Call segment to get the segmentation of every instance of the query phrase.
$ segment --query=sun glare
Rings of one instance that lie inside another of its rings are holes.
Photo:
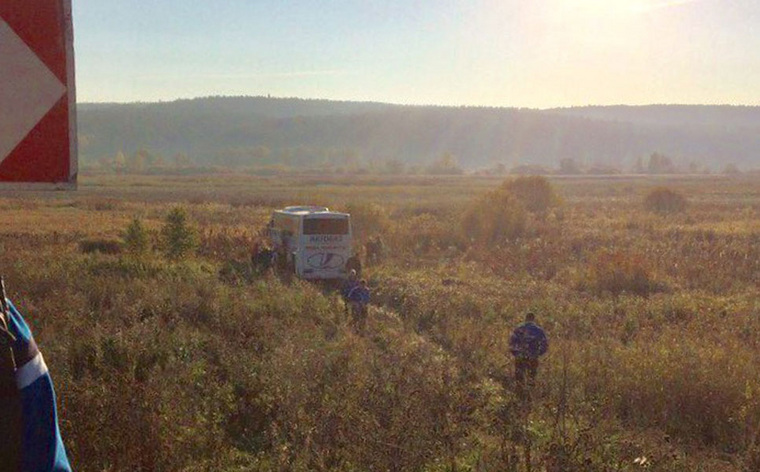
[[[693,2],[695,0],[558,0],[558,8],[565,13],[573,12],[580,15],[587,16],[610,16],[627,15],[649,11],[666,6],[674,6]]]

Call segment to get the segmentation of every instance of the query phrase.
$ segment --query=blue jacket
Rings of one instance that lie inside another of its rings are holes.
[[[350,295],[353,290],[360,285],[359,280],[353,279],[347,279],[344,283],[341,289],[341,294],[344,299],[348,300]]]
[[[370,298],[370,291],[365,287],[360,286],[362,285],[357,285],[350,290],[347,295],[346,299],[351,302],[357,302],[363,305],[369,304]]]
[[[23,434],[21,441],[22,447],[21,470],[25,472],[72,472],[69,464],[58,426],[55,395],[52,382],[43,358],[39,351],[28,326],[13,304],[9,300],[10,316],[8,328],[16,338],[13,349],[17,367],[16,382],[20,392],[22,408]]]
[[[532,322],[526,322],[519,325],[514,331],[510,339],[510,348],[512,355],[516,357],[536,359],[547,352],[548,348],[548,341],[542,328]]]

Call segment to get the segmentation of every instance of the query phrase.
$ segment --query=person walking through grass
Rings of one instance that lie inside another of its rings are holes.
[[[352,325],[356,333],[363,336],[366,327],[367,315],[367,306],[370,300],[370,294],[366,280],[362,279],[355,287],[351,289],[346,298],[351,308]]]
[[[352,291],[355,288],[359,285],[359,281],[356,270],[351,269],[348,274],[348,275],[341,288],[340,292],[343,299],[344,300],[345,312],[348,316],[350,308],[349,295]]]
[[[539,363],[539,358],[547,352],[548,348],[548,341],[544,331],[535,321],[535,314],[529,311],[525,317],[525,321],[516,327],[511,336],[509,344],[511,352],[515,361],[515,380],[518,391],[524,392],[526,384],[531,388],[534,386]]]

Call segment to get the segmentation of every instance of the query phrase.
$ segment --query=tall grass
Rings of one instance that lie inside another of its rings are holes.
[[[14,300],[27,315],[57,385],[64,438],[77,470],[337,470],[520,470],[591,470],[639,470],[644,456],[651,470],[752,470],[757,465],[760,416],[760,322],[758,316],[758,193],[755,182],[678,181],[667,184],[690,199],[689,214],[651,215],[639,202],[648,182],[545,181],[555,199],[541,211],[531,211],[497,180],[468,178],[422,179],[406,185],[367,176],[367,182],[325,180],[281,183],[246,177],[163,180],[148,176],[145,180],[84,182],[78,194],[4,195],[0,206],[10,219],[0,232],[0,266]],[[249,251],[275,204],[317,202],[353,211],[360,238],[378,233],[388,246],[388,257],[367,271],[373,298],[366,337],[351,332],[340,297],[320,286],[246,270]],[[538,386],[529,411],[514,393],[507,341],[512,329],[530,309],[549,333],[550,352],[540,365]],[[162,252],[159,236],[169,213],[179,204],[198,231],[198,248],[178,258]],[[134,215],[141,215],[140,243],[118,253],[81,250],[84,241],[117,241],[134,232]],[[520,214],[521,232],[509,233],[511,213]]]

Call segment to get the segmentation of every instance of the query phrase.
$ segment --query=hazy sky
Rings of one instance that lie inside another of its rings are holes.
[[[663,103],[760,105],[760,0],[268,0],[73,0],[77,62],[78,94],[79,101],[151,101],[212,95],[263,95],[418,104],[511,106],[540,108],[592,104],[638,104]]]

